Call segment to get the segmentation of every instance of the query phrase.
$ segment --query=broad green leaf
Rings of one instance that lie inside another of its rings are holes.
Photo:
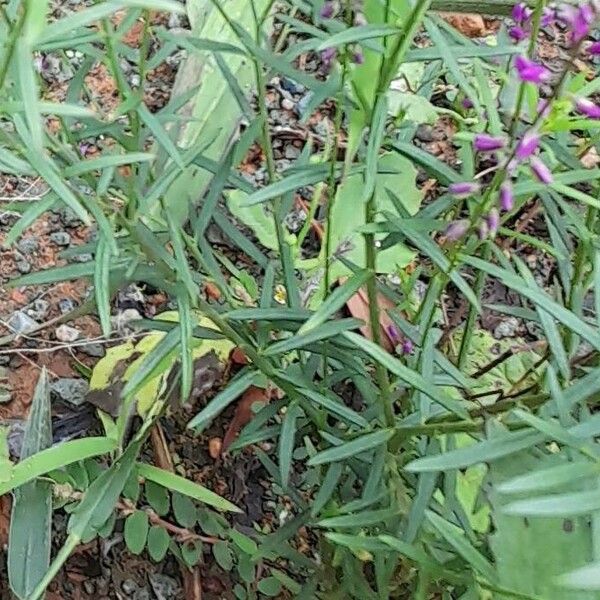
[[[261,244],[267,248],[274,251],[278,251],[278,246],[277,237],[272,215],[268,214],[263,206],[259,204],[249,206],[245,204],[249,195],[240,190],[233,190],[225,195],[229,211],[238,219],[252,230]]]
[[[11,589],[18,598],[26,598],[41,581],[48,568],[50,562],[52,511],[52,489],[50,483],[43,481],[32,481],[14,490],[7,557],[8,581]],[[21,460],[30,457],[52,445],[52,427],[50,409],[50,396],[47,375],[45,367],[40,375],[35,389],[30,412],[25,430],[21,452]]]
[[[361,436],[351,441],[343,443],[318,453],[309,459],[308,464],[312,466],[322,464],[343,460],[361,453],[374,450],[381,445],[386,443],[394,435],[394,431],[390,429],[383,429],[378,431]]]
[[[137,466],[139,475],[148,480],[174,491],[216,508],[220,510],[234,512],[241,512],[241,510],[230,502],[204,487],[180,476],[160,468],[141,463]]]
[[[566,588],[581,590],[600,590],[600,563],[596,562],[565,574],[559,577],[557,581],[558,584]]]
[[[223,570],[228,571],[232,570],[233,562],[233,554],[227,543],[222,541],[219,541],[212,545],[212,552],[216,562]]]
[[[148,532],[147,543],[148,552],[151,558],[156,562],[162,561],[166,554],[170,543],[170,537],[167,531],[162,526],[152,526]]]
[[[193,501],[187,496],[174,491],[172,494],[172,504],[173,512],[178,523],[187,528],[193,528],[197,521],[198,513],[196,506]]]
[[[160,516],[164,516],[168,514],[170,510],[170,495],[168,490],[164,485],[156,483],[150,479],[144,483],[145,498],[155,512]],[[138,467],[138,475],[141,468],[144,465],[140,464]]]
[[[149,527],[148,515],[143,511],[137,510],[126,518],[124,528],[124,539],[127,546],[128,550],[134,554],[140,554],[143,550],[146,544]]]
[[[266,577],[268,578],[261,579],[258,583],[257,588],[260,592],[266,596],[271,597],[276,597],[280,595],[281,589],[281,584],[279,580],[274,577]]]

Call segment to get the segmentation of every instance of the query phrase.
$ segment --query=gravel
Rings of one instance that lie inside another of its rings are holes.
[[[105,353],[104,345],[97,343],[89,343],[79,347],[79,350],[85,354],[91,357],[100,358],[104,357]]]
[[[29,237],[23,238],[17,242],[17,247],[20,252],[26,255],[32,254],[38,251],[39,247],[39,241],[37,237]]]
[[[21,334],[29,332],[34,330],[38,325],[36,321],[29,316],[23,311],[17,311],[11,315],[7,322],[8,327],[16,334]]]
[[[79,330],[73,327],[64,324],[55,329],[55,333],[56,339],[60,341],[66,343],[71,343],[75,341],[79,338],[81,334]]]
[[[515,336],[520,325],[519,320],[515,317],[510,317],[498,324],[494,330],[493,334],[496,339],[515,337]]]
[[[50,240],[54,243],[60,246],[69,246],[71,242],[71,238],[70,234],[64,231],[58,231],[50,234]]]

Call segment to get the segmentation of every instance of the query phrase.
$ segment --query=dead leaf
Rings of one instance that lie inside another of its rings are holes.
[[[378,294],[377,299],[379,307],[379,318],[380,338],[381,346],[387,351],[391,353],[393,352],[398,341],[393,339],[390,332],[396,329],[394,323],[387,313],[388,310],[395,309],[395,304],[382,294]],[[355,295],[350,298],[346,304],[348,310],[353,317],[365,321],[366,325],[360,328],[361,333],[367,338],[372,340],[370,321],[368,296],[366,288],[361,288]],[[340,279],[340,283],[344,283],[344,279]]]
[[[240,431],[247,423],[249,423],[254,415],[252,408],[255,403],[268,404],[271,398],[270,390],[254,386],[250,386],[241,397],[237,404],[233,418],[227,430],[223,439],[222,448],[221,452],[225,453]]]
[[[204,289],[205,293],[208,300],[213,300],[218,301],[221,297],[221,293],[217,285],[211,282],[205,282]]]
[[[589,169],[593,168],[599,164],[600,164],[600,157],[597,151],[595,146],[593,146],[581,157],[580,161],[585,168]]]
[[[249,360],[242,349],[238,347],[235,347],[231,354],[230,359],[234,364],[239,365],[245,365],[249,364]]]
[[[461,13],[441,12],[440,15],[446,21],[460,32],[469,37],[483,37],[487,35],[488,31],[482,16],[478,14],[470,13]]]

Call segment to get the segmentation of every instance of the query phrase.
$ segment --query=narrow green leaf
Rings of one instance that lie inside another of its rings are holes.
[[[368,280],[373,274],[366,270],[362,270],[357,272],[328,296],[326,300],[320,305],[318,309],[298,331],[296,335],[301,335],[323,324],[335,313],[343,307],[346,303]]]
[[[314,498],[311,507],[311,517],[315,518],[333,495],[344,469],[344,464],[340,462],[335,462],[330,464],[318,490],[317,494]]]
[[[320,452],[311,458],[307,463],[311,466],[344,460],[349,457],[368,451],[374,450],[381,445],[386,443],[394,434],[394,430],[390,429],[382,429],[382,430],[361,436],[353,440]]]
[[[600,590],[600,562],[596,562],[585,566],[565,574],[558,578],[558,584],[567,588],[581,590]]]
[[[0,496],[24,484],[50,472],[75,462],[114,451],[117,442],[107,437],[89,437],[84,439],[68,441],[39,452],[23,460],[15,465],[6,481],[0,481]]]
[[[342,401],[336,401],[328,396],[308,388],[299,388],[297,391],[310,400],[311,400],[337,416],[359,427],[368,428],[368,422],[364,417],[345,405]]]
[[[438,532],[455,550],[460,556],[472,566],[475,570],[492,583],[497,580],[496,572],[492,564],[480,553],[474,548],[464,534],[456,527],[432,511],[426,511],[426,516],[429,521]]]
[[[568,493],[556,494],[516,501],[508,504],[503,508],[503,512],[511,515],[545,517],[568,517],[580,515],[590,514],[600,509],[600,494],[598,489]]]
[[[296,420],[302,415],[302,411],[295,400],[289,406],[283,418],[279,441],[278,454],[281,484],[284,489],[288,486],[292,465],[292,457],[295,443],[296,427]]]
[[[110,336],[111,331],[110,306],[110,271],[111,253],[109,245],[105,237],[100,234],[96,250],[94,265],[94,290],[97,310],[100,320],[103,336]]]
[[[343,528],[363,527],[377,524],[385,521],[397,515],[399,511],[388,509],[368,511],[360,513],[343,515],[322,519],[315,524],[320,527]]]
[[[240,509],[230,502],[204,487],[196,483],[168,471],[149,465],[140,463],[137,468],[139,475],[143,477],[147,480],[152,481],[169,489],[221,510],[233,512],[242,512]]]
[[[155,155],[143,152],[136,152],[122,155],[107,155],[101,156],[91,159],[83,160],[76,163],[65,168],[63,172],[65,177],[77,176],[86,173],[111,167],[113,167],[151,161],[155,159]]]
[[[402,31],[396,27],[388,25],[382,25],[368,24],[358,26],[350,27],[339,32],[327,38],[320,43],[316,50],[319,51],[329,48],[371,39],[378,38],[399,34]]]
[[[258,380],[258,374],[254,371],[248,370],[229,383],[225,389],[215,396],[202,411],[195,416],[187,425],[188,428],[196,428],[203,427],[237,398]]]

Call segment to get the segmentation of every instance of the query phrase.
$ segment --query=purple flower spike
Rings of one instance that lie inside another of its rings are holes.
[[[462,220],[454,221],[450,223],[445,232],[445,237],[450,241],[456,241],[462,238],[468,231],[470,226],[470,222],[465,219]]]
[[[334,2],[330,1],[325,1],[321,9],[320,14],[321,18],[326,19],[331,19],[334,15],[336,11],[336,7]]]
[[[587,52],[591,55],[596,56],[600,56],[600,41],[597,41],[593,43],[587,48]]]
[[[474,108],[474,104],[471,99],[467,98],[464,98],[461,102],[462,107],[466,109],[470,109]]]
[[[505,181],[500,188],[499,197],[499,201],[501,209],[506,212],[512,210],[514,203],[514,197],[511,182]]]
[[[531,161],[530,165],[533,173],[540,182],[548,185],[553,182],[553,176],[549,168],[538,158],[534,157]]]
[[[450,184],[448,188],[450,193],[454,195],[459,198],[466,198],[478,192],[480,187],[477,183],[473,182],[462,182],[458,183],[454,183]]]
[[[529,82],[536,85],[540,85],[548,81],[550,77],[550,71],[542,65],[530,60],[524,56],[520,55],[515,58],[515,65],[520,79],[524,82]]]
[[[516,42],[520,42],[528,37],[528,33],[520,26],[514,26],[509,29],[509,36]]]
[[[556,11],[549,7],[545,7],[542,14],[541,23],[541,27],[547,27],[553,24],[556,18]]]
[[[531,156],[538,149],[540,140],[539,136],[536,132],[530,131],[525,134],[517,146],[515,155],[518,160],[522,161]]]
[[[399,342],[400,338],[400,334],[396,326],[392,324],[391,324],[386,327],[386,332],[391,342],[395,345]]]
[[[559,21],[566,25],[572,26],[577,16],[577,10],[573,6],[566,4],[561,4],[558,8],[556,12],[556,16]]]
[[[404,355],[408,355],[412,354],[414,350],[414,346],[413,342],[409,339],[405,339],[402,343],[400,349],[402,354]]]
[[[581,99],[577,99],[575,104],[577,111],[586,116],[592,119],[600,119],[600,107],[596,104],[588,99],[584,98],[579,98]]]
[[[498,211],[496,208],[492,208],[488,214],[486,220],[489,231],[490,236],[494,237],[498,231],[500,224],[500,219]]]
[[[485,134],[479,134],[475,136],[474,145],[475,150],[479,152],[491,152],[502,149],[505,145],[505,139],[501,137],[496,137]]]
[[[589,33],[595,17],[592,7],[588,4],[583,4],[576,12],[572,25],[573,31],[572,30],[573,41],[577,43],[585,38]]]
[[[520,23],[526,20],[530,14],[527,5],[523,2],[522,2],[515,5],[512,10],[512,16],[515,21]]]

